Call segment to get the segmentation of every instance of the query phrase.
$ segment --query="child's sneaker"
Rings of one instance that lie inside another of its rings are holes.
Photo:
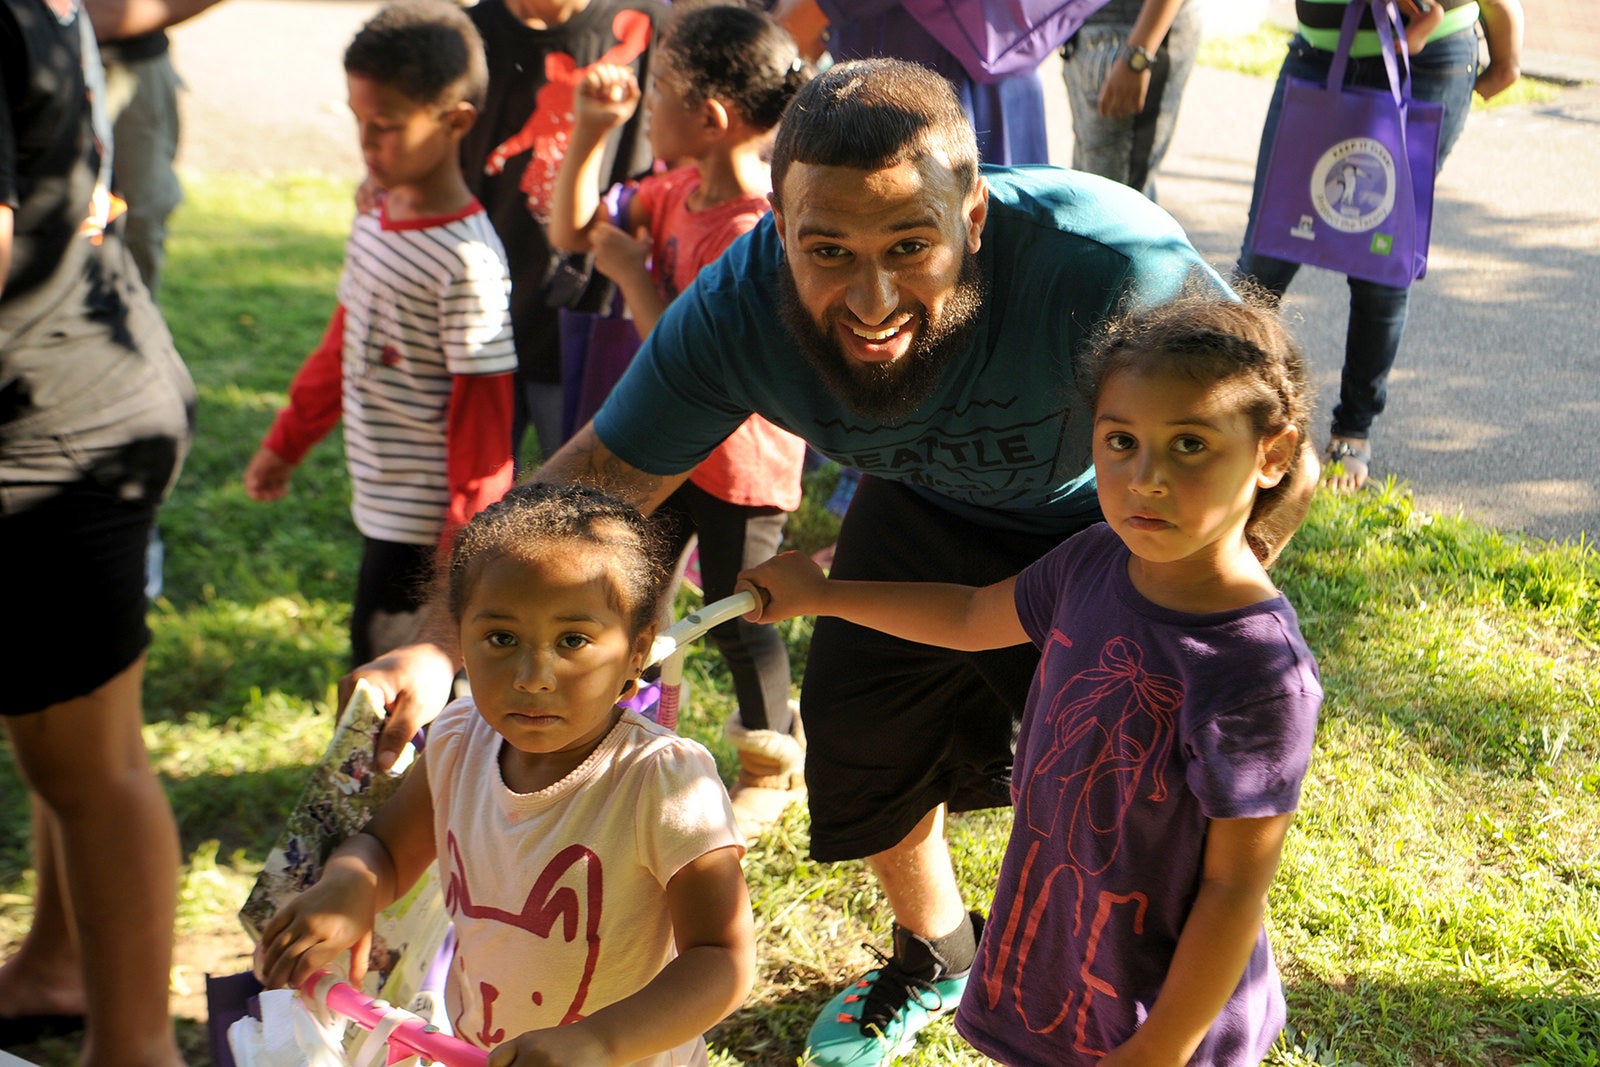
[[[890,1062],[911,1049],[917,1034],[938,1016],[956,1009],[968,983],[971,968],[951,974],[927,940],[894,925],[895,956],[888,958],[869,948],[882,961],[880,967],[868,972],[860,981],[831,998],[810,1030],[807,1067],[872,1067]],[[982,917],[972,914],[974,935],[981,933]]]

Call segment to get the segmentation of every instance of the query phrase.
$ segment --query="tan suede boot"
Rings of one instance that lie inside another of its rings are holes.
[[[740,761],[739,773],[730,793],[737,825],[747,840],[753,840],[779,820],[788,806],[805,798],[804,767],[805,739],[797,707],[791,702],[794,717],[792,733],[784,734],[769,730],[750,730],[744,727],[736,712],[725,724],[725,737],[734,748]]]

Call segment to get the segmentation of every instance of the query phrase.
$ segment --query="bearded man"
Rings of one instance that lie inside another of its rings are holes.
[[[983,586],[1014,574],[1065,538],[1100,520],[1090,456],[1090,416],[1074,382],[1073,355],[1103,321],[1193,290],[1229,293],[1170,216],[1133,190],[1091,175],[1049,167],[980,167],[974,133],[948,81],[913,63],[877,58],[836,64],[797,94],[778,129],[772,159],[773,213],[711,265],[672,303],[599,413],[533,477],[593,483],[649,509],[663,501],[716,445],[754,412],[807,440],[817,451],[864,474],[841,529],[831,574],[838,578],[943,581]],[[975,654],[933,649],[825,617],[816,621],[801,695],[814,858],[867,860],[895,914],[892,956],[826,1006],[811,1033],[809,1062],[832,1065],[882,1063],[938,1012],[954,1009],[965,988],[983,920],[963,903],[944,836],[945,813],[1007,805],[1017,724],[1040,654],[1032,645]],[[385,745],[397,745],[447,690],[450,655],[444,649],[415,646],[357,672],[386,691],[394,724]]]

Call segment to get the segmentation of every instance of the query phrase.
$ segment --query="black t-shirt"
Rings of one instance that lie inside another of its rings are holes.
[[[0,311],[0,350],[5,347],[11,336],[59,298],[57,293],[81,268],[79,261],[87,252],[75,238],[88,220],[100,159],[90,119],[76,2],[59,0],[49,7],[44,0],[0,0],[0,201],[13,209],[13,248]],[[56,7],[68,14],[65,22]]]
[[[544,30],[530,28],[508,10],[504,0],[482,0],[467,10],[485,42],[489,76],[488,97],[462,147],[463,170],[469,186],[485,208],[506,250],[512,281],[511,313],[521,372],[533,380],[553,383],[560,379],[557,310],[547,302],[547,283],[560,262],[547,240],[546,225],[555,176],[570,138],[574,90],[583,70],[600,61],[631,67],[643,88],[648,89],[657,31],[668,10],[659,0],[595,0],[563,24]],[[608,139],[601,173],[608,185],[647,173],[653,159],[638,111]],[[589,310],[600,310],[611,291],[603,276],[595,275],[582,293],[567,304]]]
[[[70,440],[76,434],[93,431],[98,446],[113,445],[119,430],[127,441],[187,435],[194,390],[161,318],[108,219],[110,208],[87,71],[98,71],[98,59],[76,0],[0,0],[0,202],[13,210],[12,256],[0,300],[0,489],[16,478],[33,442]]]

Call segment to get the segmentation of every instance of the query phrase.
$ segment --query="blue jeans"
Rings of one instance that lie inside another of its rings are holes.
[[[1132,25],[1091,21],[1079,30],[1063,49],[1063,78],[1072,114],[1074,137],[1072,168],[1106,177],[1144,192],[1149,199],[1156,200],[1154,175],[1165,157],[1173,135],[1185,86],[1192,70],[1203,31],[1201,4],[1195,0],[1181,6],[1166,36],[1154,55],[1146,104],[1140,114],[1112,120],[1098,114],[1098,95],[1112,65],[1123,62],[1121,53]]]
[[[127,203],[123,239],[153,297],[158,292],[165,256],[168,219],[183,199],[183,191],[174,166],[180,135],[178,93],[182,83],[166,51],[153,58],[107,64],[108,92],[121,107],[112,117],[114,123],[113,186]]]
[[[1339,402],[1332,413],[1332,435],[1366,440],[1372,423],[1385,407],[1387,380],[1401,344],[1407,316],[1409,290],[1349,278],[1350,306]],[[1257,283],[1280,298],[1300,268],[1298,264],[1251,252],[1256,214],[1279,121],[1288,77],[1325,82],[1334,54],[1312,47],[1298,34],[1291,40],[1266,116],[1257,162],[1248,224],[1235,275]],[[1440,103],[1445,107],[1437,161],[1441,166],[1464,126],[1478,69],[1478,42],[1475,30],[1466,29],[1434,41],[1410,59],[1413,99]],[[1350,59],[1344,84],[1374,87],[1388,86],[1382,56]]]

